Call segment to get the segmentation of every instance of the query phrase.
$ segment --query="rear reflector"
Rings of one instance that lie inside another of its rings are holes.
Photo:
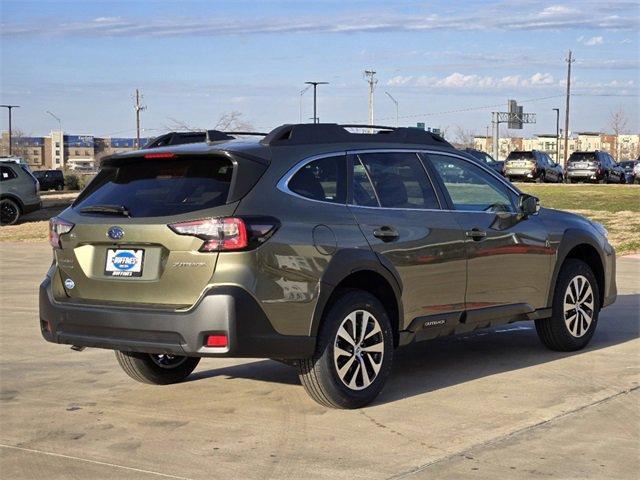
[[[227,336],[224,334],[216,334],[214,335],[208,335],[206,339],[206,347],[226,347],[228,344]]]
[[[167,158],[171,158],[175,157],[175,153],[165,152],[163,153],[155,153],[145,154],[144,157],[146,159],[152,159]]]

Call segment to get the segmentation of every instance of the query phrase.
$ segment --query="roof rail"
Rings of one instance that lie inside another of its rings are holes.
[[[347,124],[343,125],[331,123],[321,123],[319,124],[286,124],[274,129],[260,142],[264,145],[277,146],[302,145],[316,143],[381,142],[379,143],[407,143],[437,146],[451,146],[446,140],[434,133],[415,128]],[[379,130],[375,133],[351,133],[346,128],[358,128]]]

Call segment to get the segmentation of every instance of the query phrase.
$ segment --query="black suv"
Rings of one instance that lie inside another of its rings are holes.
[[[629,184],[637,183],[635,181],[640,180],[637,176],[638,165],[640,165],[640,161],[636,160],[626,160],[628,161],[623,161],[619,163],[620,167],[624,170],[625,174],[625,182]]]
[[[63,172],[60,170],[41,170],[39,171],[34,171],[33,174],[39,181],[41,190],[54,190],[63,191],[65,184]]]
[[[55,258],[40,288],[40,328],[45,340],[56,343],[113,349],[123,370],[137,381],[159,384],[181,382],[195,369],[201,357],[257,357],[278,359],[297,368],[301,382],[314,400],[327,407],[354,408],[368,404],[379,394],[390,372],[395,349],[410,343],[518,321],[534,320],[540,340],[551,350],[572,351],[585,347],[595,332],[600,309],[616,300],[615,255],[603,226],[569,213],[539,207],[537,198],[522,193],[494,171],[457,150],[439,136],[415,129],[376,127],[377,133],[352,133],[347,126],[332,124],[281,125],[259,140],[211,130],[203,141],[145,149],[104,158],[101,170],[70,207],[51,221],[50,239]]]
[[[567,182],[570,183],[581,181],[605,183],[626,183],[625,174],[624,169],[618,165],[610,154],[605,151],[593,151],[575,152],[570,155],[566,167],[566,174]]]
[[[510,180],[535,181],[540,183],[549,182],[563,183],[564,179],[564,173],[562,167],[551,159],[546,153],[535,150],[530,151],[511,151],[504,162],[504,175]]]
[[[473,158],[486,165],[497,173],[503,176],[504,162],[502,161],[496,161],[492,156],[485,152],[475,149],[471,148],[467,148],[463,150]]]

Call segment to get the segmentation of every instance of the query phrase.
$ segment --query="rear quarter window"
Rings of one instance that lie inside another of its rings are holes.
[[[1,168],[0,166],[0,181],[4,181],[16,178],[17,176],[15,172],[11,168],[6,166],[2,166]]]
[[[126,207],[132,217],[151,217],[177,215],[224,205],[227,201],[233,173],[233,164],[228,159],[220,157],[190,157],[177,159],[131,159],[130,161],[103,168],[74,205],[74,209],[79,211],[86,207],[105,205],[114,205]]]

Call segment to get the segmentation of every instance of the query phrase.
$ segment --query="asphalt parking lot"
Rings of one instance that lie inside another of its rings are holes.
[[[373,406],[357,411],[332,411],[319,406],[307,397],[292,368],[269,360],[204,360],[187,383],[162,387],[134,383],[120,370],[111,351],[90,349],[78,354],[65,346],[48,344],[41,339],[38,323],[37,288],[52,257],[48,244],[0,243],[0,475],[4,478],[99,479],[324,478],[636,478],[640,469],[640,351],[639,347],[640,257],[618,260],[618,302],[602,312],[596,335],[587,350],[571,354],[551,352],[541,347],[531,323],[516,324],[489,332],[417,344],[398,352],[389,384]]]

